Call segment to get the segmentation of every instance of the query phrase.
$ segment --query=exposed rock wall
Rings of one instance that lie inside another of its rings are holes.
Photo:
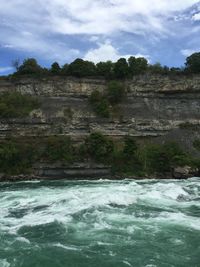
[[[88,98],[95,89],[101,92],[106,91],[107,83],[105,80],[97,79],[82,79],[55,77],[35,79],[31,78],[23,78],[16,80],[4,79],[0,79],[0,93],[10,91],[17,91],[23,94],[29,94],[38,98],[41,104],[40,109],[32,111],[28,117],[21,119],[0,119],[0,138],[4,138],[12,136],[31,136],[70,135],[76,141],[82,141],[82,139],[93,131],[100,131],[106,135],[118,138],[128,135],[136,136],[142,143],[146,140],[156,142],[163,142],[166,140],[173,140],[180,143],[186,149],[194,153],[192,144],[195,139],[200,138],[200,76],[150,76],[146,75],[136,77],[123,83],[126,90],[126,97],[120,105],[115,110],[110,119],[103,119],[96,116],[88,102]],[[32,173],[33,177],[38,176],[40,177],[57,178],[98,177],[108,176],[112,173],[110,167],[87,162],[89,163],[78,163],[71,166],[60,166],[49,164],[36,163],[33,167]],[[25,176],[18,176],[13,179],[24,179]],[[183,177],[177,173],[178,177]]]
[[[36,79],[30,78],[23,78],[16,80],[0,79],[0,93],[6,91],[16,91],[26,94],[30,94],[38,97],[41,103],[41,108],[37,110],[32,111],[29,117],[21,119],[0,120],[0,137],[4,138],[11,135],[30,136],[45,136],[57,134],[71,135],[76,140],[80,140],[85,136],[95,130],[114,137],[120,137],[128,134],[134,136],[142,138],[150,138],[155,137],[161,141],[167,138],[175,139],[183,143],[187,147],[191,147],[191,143],[193,139],[199,137],[200,119],[200,76],[151,76],[146,75],[136,77],[132,80],[124,82],[127,94],[126,98],[117,108],[111,118],[107,119],[98,118],[92,110],[88,102],[88,96],[95,90],[103,91],[106,90],[107,81],[99,79],[82,79],[57,77]]]

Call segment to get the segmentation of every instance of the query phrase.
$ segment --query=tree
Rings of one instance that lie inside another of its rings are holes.
[[[61,69],[58,63],[56,62],[54,62],[51,66],[50,72],[55,75],[56,75],[60,74],[61,70]]]
[[[121,102],[124,96],[125,92],[124,88],[121,83],[120,83],[116,81],[113,81],[109,82],[107,90],[107,95],[108,99],[111,104],[117,104]]]
[[[114,64],[110,61],[106,61],[108,62],[100,62],[96,64],[97,71],[97,75],[104,76],[102,77],[109,78],[113,76],[113,66]]]
[[[36,60],[37,59],[31,58],[29,58],[24,60],[22,65],[20,65],[18,69],[17,74],[40,74],[42,73],[42,69],[41,66],[39,66]]]
[[[17,92],[6,92],[1,94],[0,99],[0,118],[20,118],[28,116],[31,111],[40,107],[40,105],[39,101],[35,98],[29,95],[22,95],[21,93]]]
[[[148,61],[144,58],[142,57],[136,58],[132,56],[128,59],[130,73],[133,75],[136,75],[144,73],[147,69],[148,65]]]
[[[78,77],[83,77],[92,76],[96,75],[96,67],[94,63],[89,61],[85,61],[82,59],[76,59],[75,61],[70,64],[69,65],[68,69],[69,75],[75,76]]]
[[[135,155],[138,148],[138,146],[134,138],[129,136],[126,136],[125,139],[123,153],[124,157],[126,160],[130,160],[136,157],[135,156]]]
[[[120,58],[114,65],[114,73],[116,78],[123,79],[127,77],[129,73],[129,69],[128,64],[125,58]]]
[[[105,96],[101,93],[99,91],[95,90],[95,92],[94,90],[89,98],[89,101],[93,109],[98,116],[105,118],[109,118],[110,114],[109,105],[109,103]]]
[[[49,136],[47,140],[46,151],[45,149],[44,156],[46,157],[51,161],[55,161],[72,162],[73,158],[73,148],[71,140],[71,138],[66,136]]]
[[[148,65],[150,66],[148,67],[149,71],[153,73],[154,74],[162,74],[163,73],[163,69],[162,65],[158,62],[152,65]]]
[[[64,75],[68,75],[69,73],[69,64],[65,63],[67,64],[64,64],[61,70],[61,73]]]
[[[196,73],[200,73],[200,52],[196,53],[194,53],[190,56],[186,58],[186,62],[185,64],[186,66],[186,70],[190,71],[188,72]]]
[[[99,133],[100,132],[95,132],[91,134],[90,135],[86,140],[85,145],[88,153],[95,161],[100,162],[108,162],[111,158],[113,153],[114,147],[113,141]]]

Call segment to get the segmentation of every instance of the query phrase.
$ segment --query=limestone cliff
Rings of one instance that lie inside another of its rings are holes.
[[[21,78],[16,80],[6,79],[0,79],[0,93],[7,91],[15,91],[36,96],[39,100],[42,108],[32,111],[29,117],[21,119],[0,119],[0,137],[4,138],[7,136],[37,136],[60,135],[70,135],[75,141],[79,141],[93,131],[100,131],[106,135],[118,138],[127,135],[135,136],[142,140],[146,138],[153,139],[160,142],[166,139],[174,140],[182,144],[186,149],[191,150],[193,140],[200,137],[200,76],[196,75],[186,76],[155,76],[143,75],[124,82],[124,86],[126,90],[126,97],[109,119],[103,119],[96,116],[88,102],[88,98],[94,90],[104,91],[106,89],[107,81],[99,79],[84,79],[55,77],[35,79],[33,78]]]

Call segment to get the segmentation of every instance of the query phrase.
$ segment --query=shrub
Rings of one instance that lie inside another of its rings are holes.
[[[107,95],[109,102],[113,105],[117,104],[121,102],[122,102],[123,98],[125,94],[125,92],[124,88],[119,82],[115,81],[111,81],[108,85],[107,91]]]
[[[69,163],[73,161],[73,148],[72,143],[70,137],[62,136],[51,136],[50,138],[49,136],[46,142],[46,145],[44,153],[44,157],[51,161],[58,161],[67,162]]]
[[[71,107],[66,107],[68,108],[65,108],[63,112],[65,117],[70,120],[72,120],[73,116],[73,109],[72,111]]]
[[[54,62],[51,66],[50,73],[54,75],[59,75],[61,73],[61,69],[58,63],[56,62]]]
[[[113,141],[106,137],[101,134],[101,133],[96,132],[94,133],[93,133],[87,138],[85,142],[86,150],[89,156],[93,159],[98,162],[106,163],[110,162],[114,150],[114,146]]]
[[[12,174],[18,174],[27,172],[30,167],[31,167],[32,163],[35,159],[36,154],[32,144],[30,144],[27,142],[20,142],[16,140],[7,140],[0,143],[0,171],[5,173]]]
[[[114,65],[114,69],[113,67],[115,77],[118,79],[124,79],[128,77],[129,75],[129,67],[126,59],[124,58],[120,58]]]
[[[163,145],[155,144],[149,144],[142,148],[140,151],[139,155],[143,163],[143,166],[144,170],[148,173],[154,173],[156,172],[161,173],[170,172],[173,167],[178,166],[182,166],[188,164],[190,161],[190,156],[186,153],[183,152],[183,151],[177,143],[173,142],[170,142]]]
[[[79,59],[79,58],[77,59],[68,65],[68,74],[77,77],[82,77],[95,76],[96,74],[96,67],[94,63],[89,61],[84,61],[83,59]]]
[[[194,139],[193,146],[196,150],[200,151],[200,140],[198,139],[196,139],[195,141]]]
[[[186,70],[193,73],[200,73],[200,52],[196,53],[194,53],[188,57],[186,59],[186,64],[185,62],[186,68]]]
[[[136,58],[132,56],[128,59],[129,67],[129,71],[131,74],[132,75],[136,75],[145,73],[147,69],[148,65],[148,61],[144,58],[142,57]]]
[[[89,103],[91,104],[92,108],[97,115],[104,118],[109,118],[110,114],[110,110],[108,100],[98,91],[94,91],[91,95],[89,99]]]
[[[43,70],[41,66],[37,63],[36,59],[32,58],[27,58],[29,59],[25,59],[22,65],[19,66],[16,73],[14,74],[21,75],[39,75],[43,73]]]
[[[39,103],[37,99],[31,96],[27,95],[22,95],[21,93],[17,92],[13,92],[11,93],[4,93],[1,95],[0,96],[0,117],[3,118],[16,118],[28,116],[30,112],[34,109],[40,108],[39,107]]]

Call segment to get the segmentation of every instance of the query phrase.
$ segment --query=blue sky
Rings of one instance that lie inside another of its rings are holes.
[[[49,67],[55,60],[61,64],[72,61],[78,57],[96,62],[110,60],[115,61],[121,57],[128,57],[131,55],[146,57],[150,63],[154,63],[159,62],[164,65],[173,66],[183,66],[186,57],[194,52],[200,51],[200,2],[193,0],[81,0],[0,0],[0,75],[6,74],[13,71],[11,62],[16,59],[20,59],[22,63],[24,58],[32,57],[36,58],[41,65]]]

